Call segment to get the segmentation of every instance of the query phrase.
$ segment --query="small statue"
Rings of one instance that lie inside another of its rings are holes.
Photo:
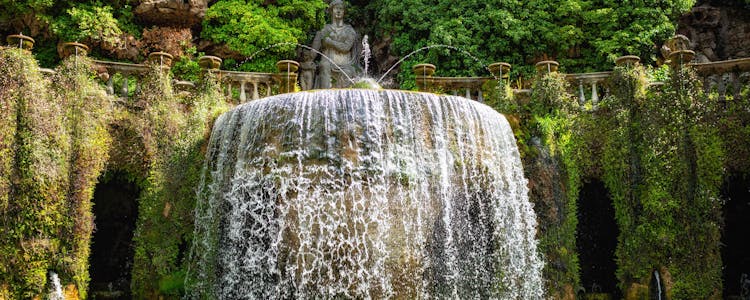
[[[345,4],[342,0],[334,0],[329,4],[329,8],[332,18],[331,24],[326,24],[323,29],[317,33],[313,41],[312,47],[325,55],[328,59],[324,57],[320,60],[318,68],[318,74],[315,81],[315,87],[321,89],[335,87],[339,88],[344,87],[351,83],[349,79],[355,77],[357,72],[357,56],[359,52],[355,49],[358,35],[350,24],[344,24]]]
[[[314,83],[315,71],[318,65],[314,62],[316,55],[312,50],[306,49],[302,53],[303,62],[300,65],[300,86],[302,90],[310,90],[314,88]]]

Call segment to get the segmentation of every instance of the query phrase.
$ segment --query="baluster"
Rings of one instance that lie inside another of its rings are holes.
[[[466,98],[471,100],[472,99],[471,96],[471,89],[467,87],[465,91],[465,96]]]
[[[141,91],[141,82],[137,80],[138,78],[139,77],[135,77],[133,80],[135,81],[135,89],[134,93],[137,94],[139,94]]]
[[[232,100],[232,84],[231,80],[227,82],[226,89],[226,95],[227,99]]]
[[[599,99],[597,91],[597,84],[598,80],[594,80],[592,84],[592,97],[591,95],[592,106],[594,106],[594,108],[597,104]]]
[[[586,98],[584,90],[583,80],[579,80],[579,103],[581,107],[584,107],[586,100]]]
[[[257,81],[253,81],[252,83],[253,87],[253,99],[256,100],[260,98],[259,95],[258,87],[258,83]]]
[[[742,85],[740,81],[740,77],[738,73],[736,72],[732,72],[731,74],[732,82],[733,88],[734,86],[733,96],[735,100],[739,100],[741,96],[741,93]]]
[[[719,75],[717,80],[718,84],[717,89],[718,95],[718,99],[720,103],[725,103],[726,101],[726,86],[725,79],[723,75]]]
[[[245,103],[247,99],[246,98],[246,93],[245,89],[246,87],[246,82],[245,80],[241,80],[240,83],[240,103]]]
[[[126,98],[128,97],[128,87],[129,83],[128,82],[128,78],[127,74],[123,74],[123,78],[121,90],[121,97]]]
[[[270,82],[265,82],[266,90],[266,97],[270,97],[272,94],[271,86]]]
[[[453,90],[452,93],[453,91],[453,96],[457,96],[458,94],[458,90]]]
[[[478,100],[480,103],[484,103],[483,94],[481,89],[479,89],[478,92]]]
[[[114,76],[109,76],[108,80],[107,81],[107,88],[106,88],[108,96],[109,95],[114,95]]]

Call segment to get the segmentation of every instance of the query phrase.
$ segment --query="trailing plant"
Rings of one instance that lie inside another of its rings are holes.
[[[139,203],[139,217],[134,240],[136,244],[132,279],[133,293],[135,297],[155,297],[160,294],[179,294],[184,292],[180,279],[185,275],[187,245],[192,241],[193,225],[193,215],[196,196],[193,187],[198,186],[199,176],[205,154],[203,149],[207,140],[212,120],[228,108],[221,93],[215,75],[207,72],[199,84],[197,97],[182,100],[174,96],[170,83],[170,76],[157,68],[153,68],[149,75],[144,78],[144,84],[149,92],[136,95],[137,101],[143,104],[145,108],[140,114],[142,128],[138,128],[148,152],[154,153],[148,167],[148,174],[143,184],[143,190]]]
[[[1,182],[3,204],[0,208],[0,217],[4,230],[0,237],[2,244],[0,248],[0,286],[6,286],[13,298],[30,298],[45,294],[49,271],[57,273],[63,285],[74,284],[80,296],[85,298],[88,281],[88,264],[89,244],[92,227],[91,200],[93,188],[107,158],[109,136],[106,127],[109,98],[99,84],[94,81],[90,60],[72,57],[60,66],[51,81],[42,77],[31,55],[16,49],[0,49],[0,67],[7,71],[0,90],[6,112],[3,116],[3,142],[0,148],[3,153]]]
[[[69,265],[69,273],[78,290],[81,297],[85,299],[88,288],[90,243],[93,229],[92,202],[93,190],[108,158],[110,139],[108,129],[111,107],[111,99],[95,79],[92,62],[88,58],[71,56],[58,67],[56,76],[53,78],[55,90],[67,109],[66,116],[68,132],[71,138],[70,143],[71,155],[69,159],[70,168],[69,172],[68,209],[65,222],[65,248],[62,253],[67,253],[66,261]]]
[[[693,70],[686,68],[672,70],[663,91],[654,93],[645,93],[645,76],[642,68],[618,68],[614,71],[612,82],[614,97],[608,98],[603,105],[614,120],[605,146],[603,161],[605,182],[613,198],[617,222],[620,228],[616,253],[618,264],[617,276],[623,291],[643,289],[639,286],[647,286],[654,270],[658,270],[666,278],[667,295],[676,299],[691,298],[706,298],[714,295],[721,287],[718,249],[719,233],[719,211],[718,191],[723,172],[723,148],[721,139],[710,119],[714,104],[703,96]]]

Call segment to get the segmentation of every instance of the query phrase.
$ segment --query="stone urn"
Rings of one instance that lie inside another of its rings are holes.
[[[537,73],[542,74],[546,72],[546,73],[550,73],[557,72],[559,65],[560,64],[556,61],[548,60],[544,61],[541,61],[535,64],[535,67],[537,71]]]
[[[200,67],[204,69],[215,70],[220,68],[222,61],[222,59],[218,57],[214,56],[206,55],[207,56],[202,56],[198,59],[198,63]]]
[[[295,61],[291,60],[281,60],[276,63],[276,65],[279,72],[280,73],[296,73],[299,68],[299,63]]]
[[[412,69],[415,75],[418,76],[430,77],[435,73],[436,67],[436,66],[432,64],[422,63],[424,64],[420,64],[414,65]]]
[[[615,59],[615,64],[618,66],[626,66],[631,67],[639,63],[640,61],[640,57],[632,55],[627,55],[625,56],[621,56]]]
[[[668,58],[670,62],[670,65],[674,67],[676,66],[680,66],[689,62],[692,61],[695,56],[695,52],[691,50],[680,50],[676,51],[671,51]]]
[[[509,78],[509,73],[511,66],[509,63],[501,62],[497,62],[489,65],[488,68],[494,77],[495,77],[499,79],[505,79]]]
[[[160,52],[154,52],[150,53],[148,57],[148,61],[153,64],[157,64],[164,68],[170,68],[172,63],[173,57],[171,54],[164,52],[158,51]]]
[[[18,35],[9,35],[6,40],[7,40],[9,46],[16,47],[26,50],[30,51],[33,47],[35,40],[32,38],[19,33]]]
[[[89,50],[88,46],[84,44],[76,42],[67,42],[62,44],[62,50],[60,54],[61,58],[64,59],[72,55],[81,56],[86,56]]]

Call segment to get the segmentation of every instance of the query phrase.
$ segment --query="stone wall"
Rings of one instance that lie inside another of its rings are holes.
[[[697,52],[696,61],[705,62],[750,57],[750,6],[741,1],[721,1],[699,0],[689,13],[683,15],[679,18],[677,33],[685,35],[690,39],[692,48]]]

